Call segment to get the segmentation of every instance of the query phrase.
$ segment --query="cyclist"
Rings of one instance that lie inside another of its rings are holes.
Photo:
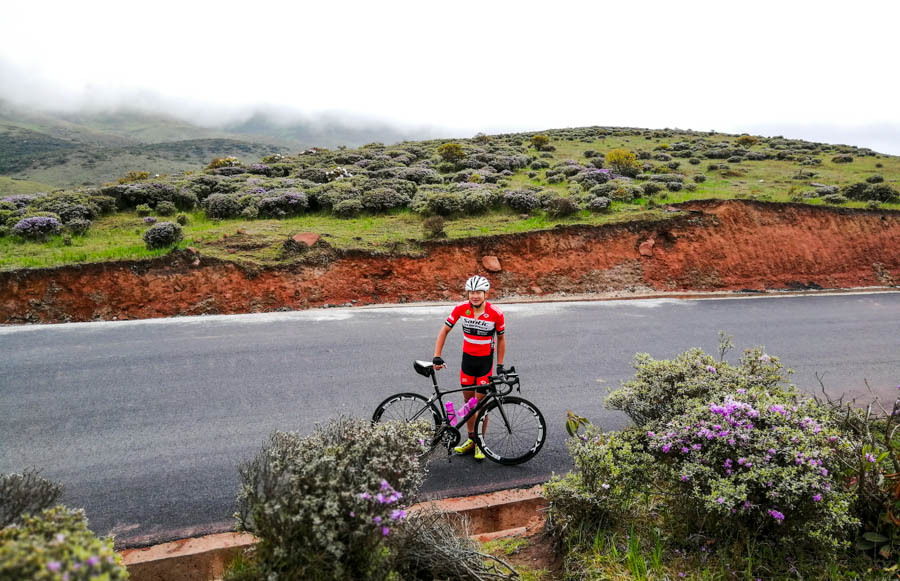
[[[505,372],[503,364],[506,346],[505,335],[505,322],[503,313],[485,299],[490,288],[490,282],[484,277],[476,275],[468,279],[465,284],[468,301],[458,304],[449,315],[437,337],[433,361],[435,370],[446,366],[441,354],[447,335],[456,323],[461,320],[463,332],[463,350],[460,374],[460,382],[466,402],[472,397],[480,400],[485,396],[488,379],[491,374],[496,335],[497,366],[495,372],[499,375]],[[468,439],[454,450],[462,455],[474,450],[475,460],[484,460],[484,454],[475,444],[475,417],[467,421]]]

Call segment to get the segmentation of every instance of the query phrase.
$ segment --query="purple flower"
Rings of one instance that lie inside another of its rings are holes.
[[[865,456],[866,461],[871,462],[869,463],[874,463],[877,461],[876,460],[875,456],[870,453],[866,453]]]
[[[664,444],[661,448],[661,449],[664,453],[668,453],[670,451],[671,447],[669,444]]]
[[[389,527],[385,526],[382,527],[382,532],[383,536],[388,536],[390,531]]]
[[[92,556],[87,560],[87,564],[92,567],[99,565],[100,561],[100,557],[98,556]]]
[[[686,475],[681,475],[680,479],[681,479],[682,482],[686,482],[689,481],[689,477]]]
[[[780,415],[785,415],[786,411],[784,407],[780,405],[773,405],[768,408],[768,411],[775,413],[777,413]]]
[[[819,502],[822,500],[822,496],[821,494],[817,494],[813,496],[814,503],[815,502]]]
[[[354,511],[350,511],[349,514],[350,517],[356,517],[356,513]]]
[[[380,484],[380,490],[384,491],[391,490],[392,490],[392,488],[389,482],[383,479]]]
[[[61,563],[58,561],[51,561],[47,563],[46,567],[48,571],[52,572],[56,572],[60,571],[61,567]]]
[[[383,494],[379,492],[379,493],[375,495],[375,500],[381,504],[383,504],[387,501]]]
[[[725,500],[723,497],[718,497],[716,501],[717,503],[722,504],[726,501]]]
[[[147,216],[143,218],[144,223],[147,224],[153,224],[157,222],[157,217]]]
[[[361,499],[367,499],[367,500],[372,498],[372,496],[371,494],[367,492],[364,492],[359,495]]]
[[[716,373],[716,369],[714,366],[708,365],[706,368],[708,372],[712,373]]]
[[[394,510],[393,510],[390,516],[391,521],[392,520],[396,520],[404,518],[407,514],[408,513],[404,510],[400,509],[396,509]]]
[[[770,509],[767,511],[769,515],[777,521],[779,521],[779,525],[785,518],[784,514],[778,511],[773,509]]]
[[[738,394],[744,394],[746,393],[746,389],[740,388],[736,390]]]
[[[380,524],[382,521],[382,517],[378,516],[376,516],[373,518],[373,522],[376,524]]]

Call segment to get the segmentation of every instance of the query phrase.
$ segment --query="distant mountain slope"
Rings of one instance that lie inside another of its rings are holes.
[[[338,119],[280,121],[275,114],[258,113],[243,121],[219,128],[204,127],[170,116],[133,111],[66,113],[51,113],[25,109],[0,100],[0,175],[62,187],[95,184],[114,180],[130,171],[147,171],[155,175],[200,169],[215,157],[234,156],[251,163],[268,154],[298,151],[315,146],[333,148],[342,145],[353,147],[373,142],[393,143],[416,138],[433,137],[423,130],[404,132],[383,124],[352,126]]]

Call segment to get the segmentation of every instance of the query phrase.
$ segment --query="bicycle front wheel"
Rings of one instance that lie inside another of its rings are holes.
[[[488,458],[495,462],[506,465],[514,465],[528,461],[536,455],[543,445],[546,438],[546,425],[541,412],[534,404],[522,398],[514,396],[509,396],[490,402],[478,417],[476,424],[476,442]]]

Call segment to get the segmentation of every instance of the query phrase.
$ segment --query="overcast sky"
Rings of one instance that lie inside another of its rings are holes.
[[[781,135],[864,146],[900,155],[900,121],[897,32],[900,2],[759,0],[751,2],[702,1],[482,1],[242,2],[52,0],[8,3],[3,9],[4,29],[0,39],[0,97],[20,103],[61,109],[135,107],[168,112],[206,125],[241,118],[260,105],[304,114],[335,113],[354,119],[385,121],[407,128],[431,126],[452,136],[591,125],[694,129]]]

